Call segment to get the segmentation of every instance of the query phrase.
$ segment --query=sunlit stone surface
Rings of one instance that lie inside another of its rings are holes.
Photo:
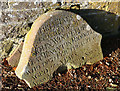
[[[77,68],[86,63],[94,63],[102,59],[104,57],[103,56],[100,45],[102,36],[98,33],[93,30],[83,19],[82,17],[76,14],[70,12],[58,10],[55,11],[51,11],[44,14],[39,17],[33,24],[31,29],[26,36],[25,39],[21,56],[20,61],[17,68],[15,72],[18,77],[24,80],[31,87],[35,86],[48,81],[49,80],[53,77],[53,73],[62,65],[66,65],[68,69],[72,68],[70,67]]]

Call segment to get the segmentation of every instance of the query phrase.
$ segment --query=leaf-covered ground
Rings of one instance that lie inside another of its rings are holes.
[[[70,89],[89,90],[97,90],[95,89],[103,90],[112,89],[118,91],[116,90],[120,90],[120,49],[118,49],[110,54],[109,53],[109,57],[105,57],[104,59],[99,61],[96,63],[92,65],[83,65],[82,67],[75,69],[71,69],[64,73],[63,74],[59,73],[51,80],[46,83],[40,85],[33,88],[29,88],[27,84],[22,80],[21,80],[16,76],[14,71],[15,69],[8,65],[7,61],[8,60],[4,59],[1,66],[2,68],[2,90],[4,91],[9,90],[26,91],[43,90],[41,89],[50,90],[57,90],[62,89],[66,90]]]

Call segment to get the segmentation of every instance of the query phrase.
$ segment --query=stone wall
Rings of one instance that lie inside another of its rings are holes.
[[[37,17],[46,12],[50,10],[60,9],[69,10],[89,9],[97,9],[102,10],[113,13],[119,17],[120,13],[120,2],[105,2],[107,3],[99,2],[89,2],[71,3],[61,3],[43,2],[0,2],[0,20],[1,24],[0,29],[0,60],[6,57],[10,54],[11,50],[14,50],[18,45],[21,41],[24,41],[24,38],[27,32],[29,31],[32,24],[35,20]],[[90,12],[88,13],[92,14],[92,12]]]
[[[42,4],[44,3],[24,2],[7,2],[5,3],[1,3],[2,5],[1,4],[2,11],[1,18],[0,20],[2,25],[1,28],[1,34],[2,36],[0,37],[1,43],[2,54],[1,57],[4,57],[8,55],[12,49],[16,47],[20,42],[20,41],[24,40],[24,38],[25,34],[29,31],[32,23],[38,16],[45,12],[46,7],[50,5],[50,3],[46,3]]]

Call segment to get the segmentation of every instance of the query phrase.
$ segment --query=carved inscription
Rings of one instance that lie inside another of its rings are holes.
[[[102,52],[100,46],[101,39],[101,35],[97,33],[81,18],[79,20],[75,17],[79,15],[77,15],[73,13],[64,11],[55,11],[56,14],[46,20],[39,28],[35,37],[34,43],[33,43],[30,56],[26,67],[24,73],[22,74],[22,78],[29,83],[29,86],[32,87],[36,85],[40,84],[49,80],[52,76],[59,66],[68,64],[69,63],[70,63],[72,67],[73,64],[75,68],[81,66],[80,64],[84,64],[85,62],[89,62],[93,63],[101,59],[102,59]],[[53,14],[53,12],[49,12],[48,15],[46,13],[46,17],[49,17],[50,14]],[[30,30],[33,31],[35,30]]]

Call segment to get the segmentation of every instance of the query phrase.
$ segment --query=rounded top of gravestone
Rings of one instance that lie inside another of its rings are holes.
[[[101,40],[102,36],[98,33],[93,30],[83,19],[82,17],[74,13],[66,11],[58,10],[54,10],[56,11],[51,11],[44,14],[39,17],[33,24],[30,31],[28,33],[25,38],[25,39],[21,56],[20,61],[17,68],[15,72],[18,77],[22,79],[31,87],[35,86],[44,82],[46,82],[52,78],[53,77],[53,73],[62,65],[66,65],[68,69],[69,68],[72,67],[77,68],[81,66],[82,64],[87,63],[93,63],[103,58],[103,57],[100,45]]]

